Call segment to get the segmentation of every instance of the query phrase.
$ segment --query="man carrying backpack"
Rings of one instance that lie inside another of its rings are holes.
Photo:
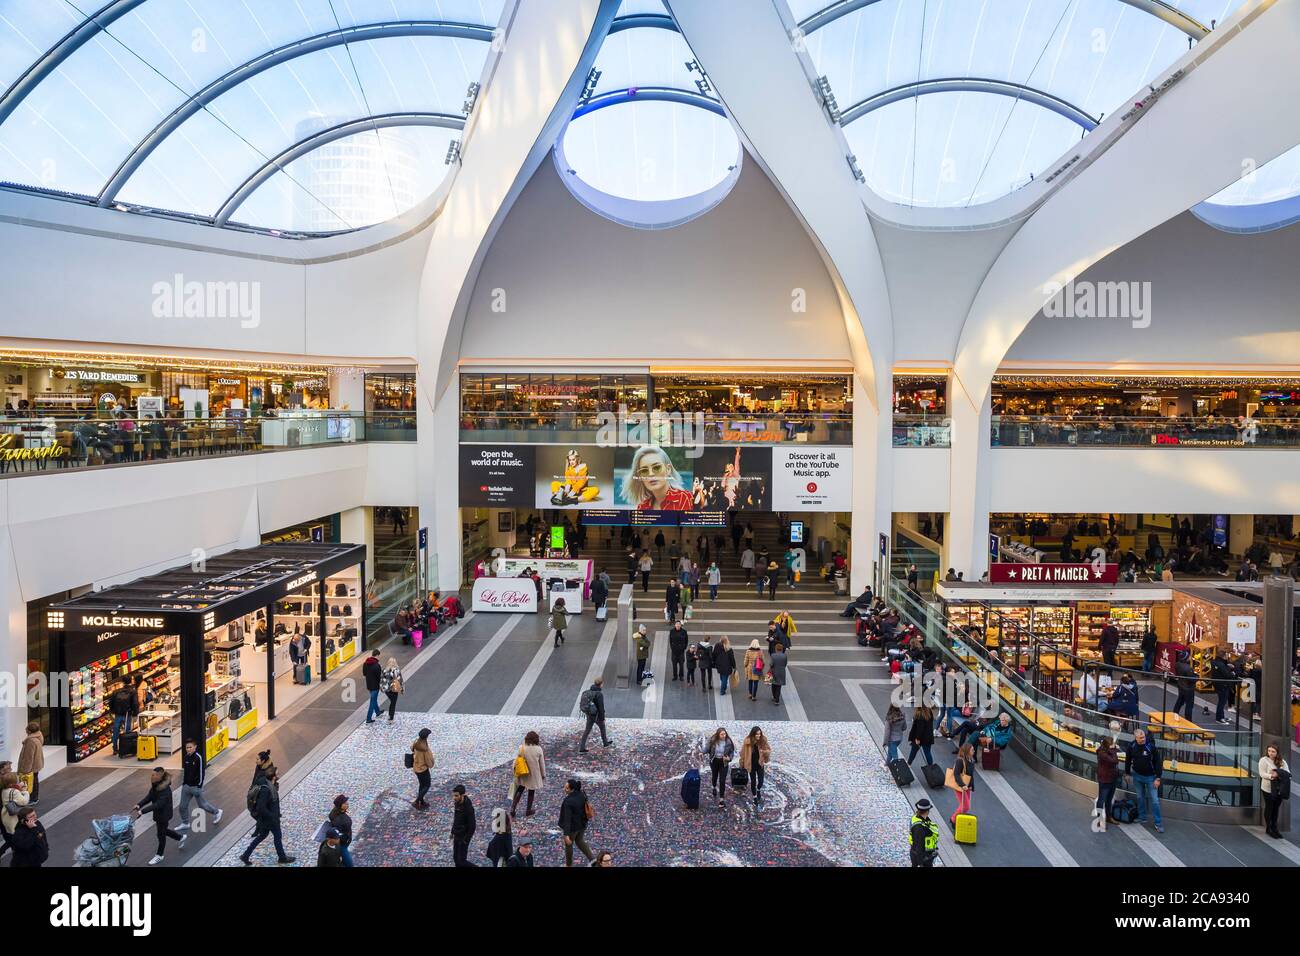
[[[603,677],[597,676],[594,680],[592,686],[583,692],[580,699],[579,708],[586,718],[585,728],[580,742],[579,753],[587,753],[587,741],[593,726],[599,727],[603,746],[607,747],[611,745],[606,732],[604,699],[603,694]]]
[[[249,813],[257,823],[253,839],[240,857],[241,862],[247,866],[252,864],[251,855],[254,850],[268,835],[272,836],[279,863],[283,865],[294,863],[296,858],[287,854],[283,846],[278,788],[278,772],[272,763],[267,762],[265,766],[259,764],[259,771],[247,793],[247,804]]]

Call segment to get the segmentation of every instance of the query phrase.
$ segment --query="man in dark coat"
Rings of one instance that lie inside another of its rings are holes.
[[[580,781],[571,778],[567,782],[564,789],[565,796],[561,804],[559,822],[565,849],[566,867],[571,867],[573,863],[573,846],[577,846],[590,862],[594,857],[584,838],[588,822],[586,807],[588,802]]]
[[[468,849],[476,829],[476,821],[475,810],[463,784],[457,784],[452,791],[454,809],[451,833],[453,845],[453,865],[459,867],[474,866],[468,859]]]
[[[680,620],[676,620],[669,634],[669,645],[672,662],[672,680],[678,681],[684,679],[685,657],[689,642],[688,632]]]
[[[1186,651],[1180,651],[1175,666],[1175,674],[1178,693],[1173,712],[1177,714],[1184,711],[1188,721],[1193,719],[1195,696],[1195,691],[1197,680],[1195,673],[1190,663],[1190,654]]]
[[[374,718],[380,715],[381,711],[378,700],[381,687],[382,667],[375,653],[371,652],[363,664],[362,671],[369,697],[369,702],[366,719],[367,724],[375,723]]]
[[[1104,663],[1108,666],[1114,667],[1117,663],[1116,656],[1120,641],[1120,633],[1113,621],[1108,620],[1101,633],[1099,643]]]
[[[605,710],[603,692],[603,677],[596,676],[592,685],[582,696],[580,704],[586,718],[586,725],[580,742],[579,753],[587,752],[586,744],[591,731],[594,725],[599,728],[604,746],[610,746],[610,742],[606,733],[605,720]]]
[[[265,767],[259,762],[260,771],[255,777],[249,795],[251,803],[250,812],[256,822],[256,827],[253,839],[240,857],[242,864],[251,865],[251,853],[268,835],[272,836],[279,863],[292,864],[296,858],[287,854],[284,849],[282,836],[280,806],[278,795],[278,770],[267,760]]]

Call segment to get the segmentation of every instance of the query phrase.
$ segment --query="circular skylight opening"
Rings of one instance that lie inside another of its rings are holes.
[[[718,104],[675,90],[626,90],[600,95],[578,111],[557,144],[553,153],[558,171],[573,195],[592,211],[621,224],[641,228],[667,228],[689,221],[717,205],[729,192],[739,177],[743,150],[734,130]]]

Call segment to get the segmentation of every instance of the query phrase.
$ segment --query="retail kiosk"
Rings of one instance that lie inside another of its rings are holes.
[[[264,545],[207,558],[199,568],[184,566],[76,598],[48,608],[47,619],[60,669],[69,674],[70,705],[66,710],[70,762],[82,760],[110,745],[112,719],[106,703],[120,680],[142,678],[152,691],[152,702],[141,711],[138,731],[142,758],[177,752],[185,739],[203,740],[209,760],[277,714],[277,684],[293,679],[287,649],[295,631],[312,635],[310,660],[317,679],[323,679],[365,647],[364,606],[360,585],[364,578],[365,545],[294,543]]]

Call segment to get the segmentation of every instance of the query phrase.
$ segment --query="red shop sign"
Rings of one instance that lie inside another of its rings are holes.
[[[1118,582],[1118,564],[1060,563],[1022,564],[1018,563],[992,563],[990,567],[990,583],[1022,585],[1113,584]]]
[[[1155,671],[1170,674],[1174,673],[1178,654],[1188,649],[1188,645],[1180,643],[1162,642],[1157,645],[1155,661]]]

